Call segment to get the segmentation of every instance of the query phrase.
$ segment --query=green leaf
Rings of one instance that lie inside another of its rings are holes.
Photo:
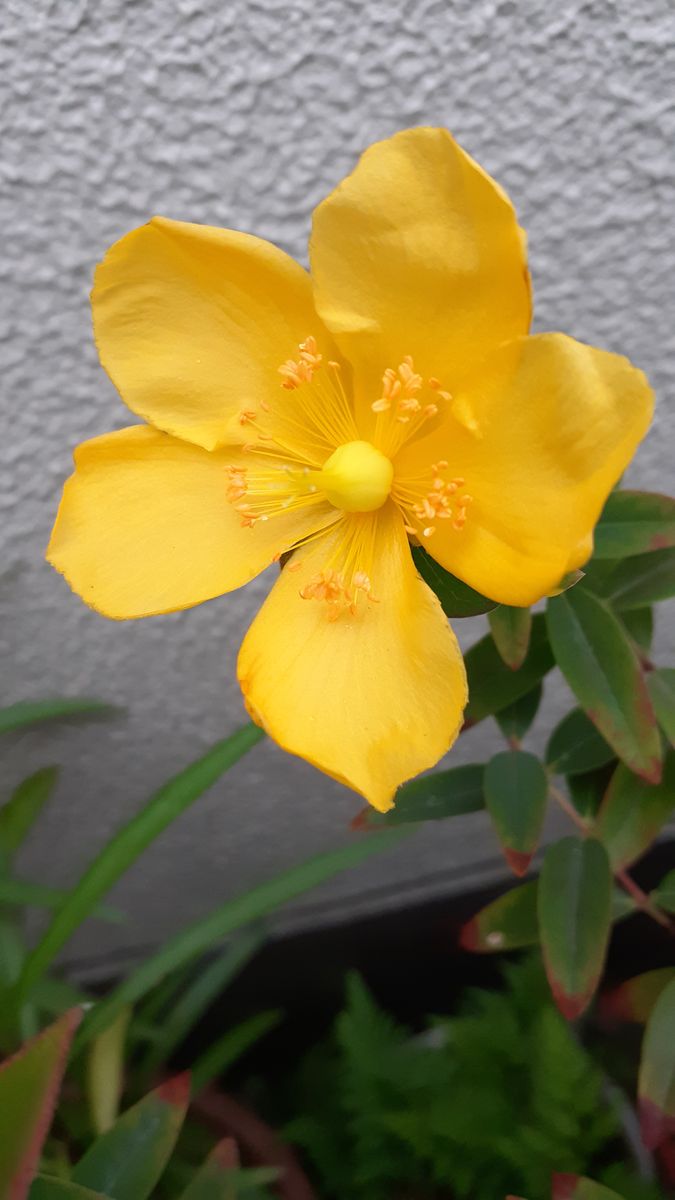
[[[661,881],[659,885],[651,892],[651,899],[659,906],[663,909],[671,913],[675,914],[675,870],[671,870]]]
[[[96,717],[114,714],[117,710],[106,702],[86,698],[78,699],[74,698],[19,702],[0,710],[0,733],[11,732],[49,720],[70,719],[78,717]]]
[[[652,553],[625,559],[616,566],[604,583],[603,593],[615,608],[621,610],[629,610],[643,607],[675,595],[675,547]]]
[[[518,670],[522,665],[528,652],[532,623],[532,615],[529,608],[511,607],[502,605],[491,611],[488,617],[493,639],[503,661],[511,670]]]
[[[439,599],[444,612],[449,617],[467,617],[486,613],[497,607],[497,602],[489,599],[479,593],[441,567],[421,546],[412,546],[412,555],[416,568],[423,579]]]
[[[50,766],[39,770],[21,782],[15,790],[10,799],[0,810],[0,854],[9,858],[19,849],[50,796],[58,779],[58,767]]]
[[[645,1024],[662,992],[675,978],[675,967],[667,967],[653,969],[628,979],[601,997],[601,1009],[603,1016],[616,1020]]]
[[[659,784],[651,785],[633,775],[626,767],[620,764],[615,771],[600,809],[594,830],[607,849],[613,871],[625,868],[646,851],[669,817],[675,806],[675,752],[670,751],[666,758],[662,780]]]
[[[648,606],[625,611],[621,613],[621,623],[633,641],[641,650],[649,651],[652,642],[654,625],[652,608]]]
[[[586,590],[576,589],[548,602],[547,613],[548,629],[554,654],[563,674],[584,710],[616,753],[633,771],[652,781],[658,781],[661,771],[661,747],[658,729],[643,674],[635,652],[619,622],[607,605]]]
[[[0,903],[22,907],[37,907],[51,909],[59,908],[69,894],[68,890],[54,888],[32,883],[16,878],[0,877]],[[126,916],[118,909],[112,906],[101,905],[91,914],[96,918],[114,923],[120,923],[126,921]]]
[[[460,944],[464,949],[474,952],[491,953],[536,945],[539,939],[537,915],[537,881],[531,881],[512,888],[482,909],[463,926],[460,935]]]
[[[278,1168],[257,1168],[239,1169],[239,1158],[235,1142],[228,1137],[217,1144],[202,1167],[193,1178],[178,1200],[241,1200],[246,1196],[263,1198],[257,1188],[276,1181],[280,1173]]]
[[[589,772],[566,776],[566,782],[570,797],[577,812],[587,821],[594,821],[617,765],[617,761],[614,757],[608,764]]]
[[[619,490],[610,494],[595,530],[594,539],[594,557],[601,559],[620,559],[661,549],[675,545],[675,500],[668,496],[655,493],[625,490]]]
[[[92,1125],[95,1133],[102,1134],[112,1127],[118,1115],[119,1104],[124,1082],[124,1053],[127,1030],[132,1010],[128,1005],[117,1016],[114,1022],[91,1043],[87,1063],[86,1086]]]
[[[536,756],[521,750],[508,750],[493,757],[486,766],[484,780],[485,802],[507,861],[516,875],[525,875],[538,844],[546,809],[548,782],[544,768]]]
[[[186,1073],[164,1083],[125,1112],[108,1131],[98,1137],[73,1169],[72,1182],[103,1192],[119,1200],[146,1200],[159,1180],[170,1157],[183,1123],[190,1097],[190,1075]]]
[[[106,845],[68,895],[39,942],[26,961],[19,984],[21,992],[25,995],[42,975],[70,937],[96,906],[101,898],[160,833],[178,817],[264,736],[258,727],[250,723],[241,728],[228,738],[219,742],[203,756],[159,789],[136,817],[126,824]]]
[[[639,1109],[643,1143],[650,1149],[655,1149],[675,1132],[675,981],[671,981],[662,992],[649,1017],[642,1049],[638,1086]]]
[[[622,1200],[618,1193],[600,1184],[582,1176],[571,1174],[554,1174],[552,1181],[553,1190],[552,1195],[552,1200]]]
[[[157,1039],[149,1047],[140,1067],[144,1076],[155,1074],[161,1065],[167,1063],[171,1056],[230,982],[244,967],[259,949],[264,940],[264,931],[260,926],[243,932],[230,946],[197,972],[185,991],[174,1001],[166,1015],[158,1022]]]
[[[444,819],[484,809],[483,782],[484,764],[469,764],[415,779],[399,788],[395,798],[395,806],[386,813],[378,813],[370,805],[358,816],[353,824],[357,828],[370,828]]]
[[[233,1177],[239,1164],[239,1159],[235,1142],[230,1138],[225,1138],[216,1145],[204,1164],[197,1172],[178,1200],[237,1200]]]
[[[43,1143],[49,1130],[72,1038],[81,1017],[81,1010],[73,1009],[66,1013],[56,1022],[0,1065],[0,1194],[8,1200],[21,1200],[25,1197],[38,1166]]]
[[[87,1005],[91,1003],[91,996],[81,989],[69,983],[54,976],[49,976],[42,981],[36,987],[33,994],[33,1000],[39,1012],[51,1017],[60,1015],[70,1007]]]
[[[563,718],[553,731],[549,740],[546,751],[546,762],[550,769],[558,774],[570,775],[586,773],[605,765],[616,757],[614,751],[607,743],[591,720],[581,709],[574,709]]]
[[[192,1070],[193,1089],[195,1096],[210,1083],[221,1075],[254,1044],[282,1021],[282,1013],[275,1011],[265,1011],[246,1019],[220,1037],[195,1061]]]
[[[469,686],[469,703],[465,712],[466,723],[472,725],[491,715],[499,712],[531,691],[554,665],[553,655],[548,642],[544,615],[540,614],[533,618],[529,651],[519,671],[512,671],[503,661],[497,650],[492,636],[488,635],[472,647],[465,656],[465,662]]]
[[[112,1200],[112,1198],[103,1196],[101,1192],[95,1192],[79,1186],[71,1181],[43,1175],[38,1175],[31,1187],[29,1194],[29,1200]]]
[[[559,595],[575,586],[585,578],[585,570],[575,569],[566,573],[552,592],[550,593],[552,596]]]
[[[566,837],[547,848],[539,882],[538,905],[540,935],[547,976],[556,1005],[569,1021],[579,1016],[587,1007],[594,993],[603,968],[611,924],[612,878],[607,854],[602,844],[594,839]]]
[[[675,668],[662,668],[647,673],[647,685],[657,719],[668,739],[671,745],[675,745]]]
[[[229,936],[235,931],[262,917],[288,901],[346,869],[357,865],[379,851],[395,846],[406,836],[401,830],[385,830],[369,834],[364,838],[333,851],[321,854],[226,902],[170,939],[156,954],[146,959],[91,1011],[85,1017],[78,1045],[107,1027],[126,1004],[133,1004],[172,971],[180,968]]]
[[[502,733],[505,738],[519,741],[526,735],[532,724],[539,708],[543,692],[542,684],[538,683],[532,690],[495,714],[495,719]]]

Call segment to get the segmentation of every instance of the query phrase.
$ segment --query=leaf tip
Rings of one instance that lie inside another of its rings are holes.
[[[516,876],[522,877],[526,874],[531,862],[533,856],[532,853],[527,853],[515,850],[507,847],[503,847],[503,853],[508,864]]]
[[[553,997],[557,1007],[566,1020],[572,1021],[578,1018],[586,1009],[590,1000],[590,996],[582,993],[578,994],[567,993],[560,985],[549,976],[549,983]]]
[[[160,1084],[156,1090],[157,1097],[173,1108],[186,1108],[190,1098],[191,1084],[191,1072],[187,1070],[179,1074],[171,1077]]]

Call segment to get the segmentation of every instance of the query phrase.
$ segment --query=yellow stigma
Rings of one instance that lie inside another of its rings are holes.
[[[369,512],[380,508],[385,502],[390,492],[393,478],[392,462],[369,442],[358,440],[343,444],[332,454],[318,474],[317,483],[331,504],[347,512]]]

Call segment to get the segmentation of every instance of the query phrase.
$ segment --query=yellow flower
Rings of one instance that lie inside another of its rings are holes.
[[[376,807],[386,811],[398,784],[438,761],[457,735],[467,695],[462,657],[437,600],[415,571],[407,537],[417,537],[441,565],[499,603],[526,606],[552,591],[565,573],[587,559],[599,510],[649,424],[653,401],[645,377],[624,359],[586,346],[560,334],[528,335],[531,307],[524,238],[506,194],[440,129],[414,129],[374,146],[314,214],[310,275],[276,247],[245,234],[156,218],[115,244],[97,270],[92,302],[100,358],[130,409],[149,423],[88,441],[77,450],[47,557],[89,605],[118,620],[187,608],[238,587],[290,550],[294,551],[245,638],[238,661],[240,682],[250,711],[278,743],[359,791]]]

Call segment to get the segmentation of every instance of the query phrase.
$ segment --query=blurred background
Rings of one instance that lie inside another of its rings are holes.
[[[628,356],[649,374],[658,396],[657,419],[630,472],[631,483],[653,490],[672,489],[675,242],[673,238],[675,18],[670,0],[474,1],[362,1],[123,0],[9,0],[0,29],[2,288],[0,359],[4,431],[0,447],[2,703],[45,695],[95,695],[126,708],[126,715],[96,725],[45,727],[8,741],[4,765],[10,784],[41,764],[63,764],[58,794],[24,853],[28,872],[48,884],[70,883],[114,829],[137,811],[152,789],[245,719],[234,668],[240,640],[274,575],[188,613],[117,625],[87,610],[42,558],[76,443],[132,421],[99,366],[91,334],[88,295],[94,265],[113,241],[154,214],[241,229],[271,240],[305,262],[311,211],[371,142],[416,124],[443,124],[508,190],[528,231],[537,329],[557,329]],[[128,962],[183,923],[245,887],[349,836],[349,823],[362,806],[359,798],[269,743],[251,753],[146,853],[112,897],[135,918],[127,926],[87,926],[68,949],[68,962],[89,974]],[[283,914],[282,928],[314,927],[493,882],[506,872],[496,841],[481,814],[426,828],[405,846],[340,878]],[[490,751],[492,721],[463,736],[452,761],[482,761]],[[569,699],[562,683],[550,685],[535,731],[540,742]],[[673,608],[663,607],[657,645],[674,647]],[[465,647],[485,625],[479,619],[455,624]]]

